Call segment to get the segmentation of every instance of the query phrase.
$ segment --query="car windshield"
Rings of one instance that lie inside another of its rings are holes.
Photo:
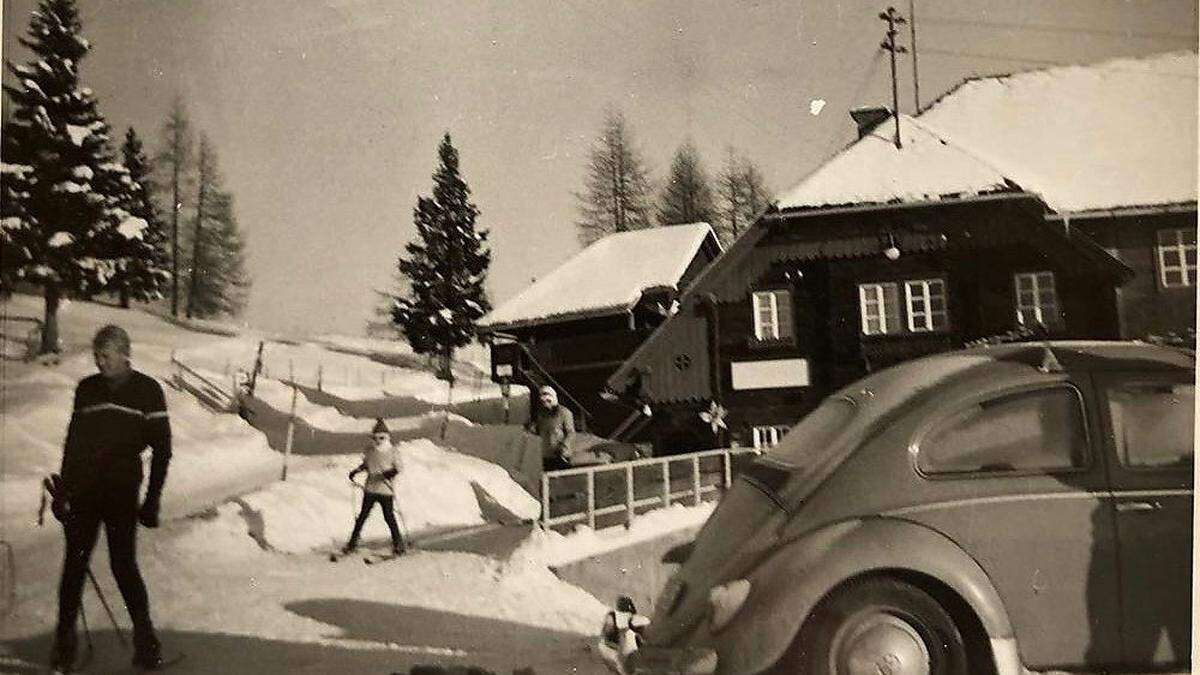
[[[847,426],[856,413],[857,405],[848,397],[836,396],[828,399],[811,413],[805,417],[772,448],[767,453],[767,457],[781,464],[792,467],[802,467],[814,459],[814,453],[819,452],[828,446],[836,434]]]

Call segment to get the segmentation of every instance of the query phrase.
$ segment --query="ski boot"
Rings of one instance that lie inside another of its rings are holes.
[[[161,643],[154,634],[144,635],[134,635],[135,651],[133,658],[133,664],[136,668],[153,671],[162,668],[164,664]]]
[[[50,664],[52,672],[58,674],[73,673],[77,648],[77,637],[73,630],[56,633],[51,653]]]

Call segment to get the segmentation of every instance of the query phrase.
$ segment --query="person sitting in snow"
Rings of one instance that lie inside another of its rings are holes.
[[[394,493],[393,480],[401,468],[400,459],[391,441],[389,429],[382,419],[377,419],[372,430],[372,443],[364,450],[362,463],[349,473],[349,477],[352,482],[358,473],[366,471],[367,477],[363,489],[363,499],[361,509],[357,517],[349,540],[343,549],[343,553],[349,553],[356,549],[363,526],[373,506],[378,503],[383,511],[383,516],[391,534],[393,553],[402,554],[405,548],[394,513]]]
[[[548,470],[570,467],[575,435],[575,421],[571,411],[559,403],[557,391],[549,385],[540,388],[539,393],[540,408],[529,425],[530,430],[538,434],[541,440],[543,467]]]
[[[161,646],[152,623],[148,595],[136,558],[136,526],[158,527],[161,497],[172,453],[171,431],[163,389],[155,379],[131,368],[131,341],[127,332],[117,325],[106,325],[95,334],[92,344],[93,354],[99,373],[82,379],[75,389],[73,409],[66,435],[60,472],[46,479],[46,489],[51,493],[53,515],[64,525],[65,553],[59,589],[58,616],[51,656],[53,670],[71,672],[77,651],[76,623],[90,558],[102,524],[105,530],[111,567],[133,625],[134,665],[152,670],[163,666]],[[139,492],[143,477],[142,455],[148,445],[152,451],[148,487],[139,506]]]

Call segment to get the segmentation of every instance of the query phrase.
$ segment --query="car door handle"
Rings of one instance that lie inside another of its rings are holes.
[[[1116,503],[1116,508],[1118,512],[1148,512],[1160,510],[1162,507],[1160,503],[1156,501],[1152,502],[1142,501],[1128,501]]]

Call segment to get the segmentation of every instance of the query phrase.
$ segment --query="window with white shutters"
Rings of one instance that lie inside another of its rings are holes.
[[[792,300],[790,291],[786,290],[755,291],[752,295],[752,303],[755,338],[760,341],[790,340],[793,336],[792,321]]]

